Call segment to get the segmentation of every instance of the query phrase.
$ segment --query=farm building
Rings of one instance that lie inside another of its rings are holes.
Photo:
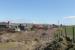
[[[0,31],[9,31],[7,30],[12,31],[20,31],[19,27],[17,27],[13,25],[8,21],[9,22],[0,22]],[[18,26],[18,25],[17,24],[17,26]]]
[[[3,30],[7,30],[5,29],[9,28],[9,22],[0,22],[0,31]]]
[[[11,28],[16,30],[19,31],[17,30],[22,31],[31,30],[32,26],[32,24],[24,23],[11,23]]]

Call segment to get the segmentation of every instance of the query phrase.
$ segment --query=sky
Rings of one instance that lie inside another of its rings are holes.
[[[8,21],[13,22],[22,23],[20,22],[25,23],[40,23],[43,24],[41,23],[46,24],[58,24],[58,22],[59,20],[59,23],[73,25],[75,24],[75,0],[0,0],[0,22]]]

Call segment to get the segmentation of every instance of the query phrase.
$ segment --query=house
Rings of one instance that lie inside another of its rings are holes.
[[[10,31],[21,31],[19,27],[18,28],[19,24],[17,24],[11,23],[9,28],[10,30],[8,31],[12,30]]]
[[[9,22],[0,22],[0,31],[4,30],[8,30],[6,29],[9,28]]]

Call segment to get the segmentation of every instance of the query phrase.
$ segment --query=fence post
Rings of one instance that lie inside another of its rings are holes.
[[[74,37],[75,39],[74,34],[74,27],[72,27],[73,29],[73,42],[75,42],[75,40]]]
[[[61,29],[60,33],[61,31],[61,37],[62,35],[62,29],[63,27],[61,23],[60,27]]]
[[[61,29],[61,36],[63,36],[62,31],[62,26]]]
[[[65,27],[65,37],[67,37],[66,26]]]

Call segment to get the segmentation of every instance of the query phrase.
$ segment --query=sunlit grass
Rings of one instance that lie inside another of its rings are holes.
[[[9,42],[7,43],[0,43],[0,48],[7,48],[16,47],[18,45],[14,42]]]

